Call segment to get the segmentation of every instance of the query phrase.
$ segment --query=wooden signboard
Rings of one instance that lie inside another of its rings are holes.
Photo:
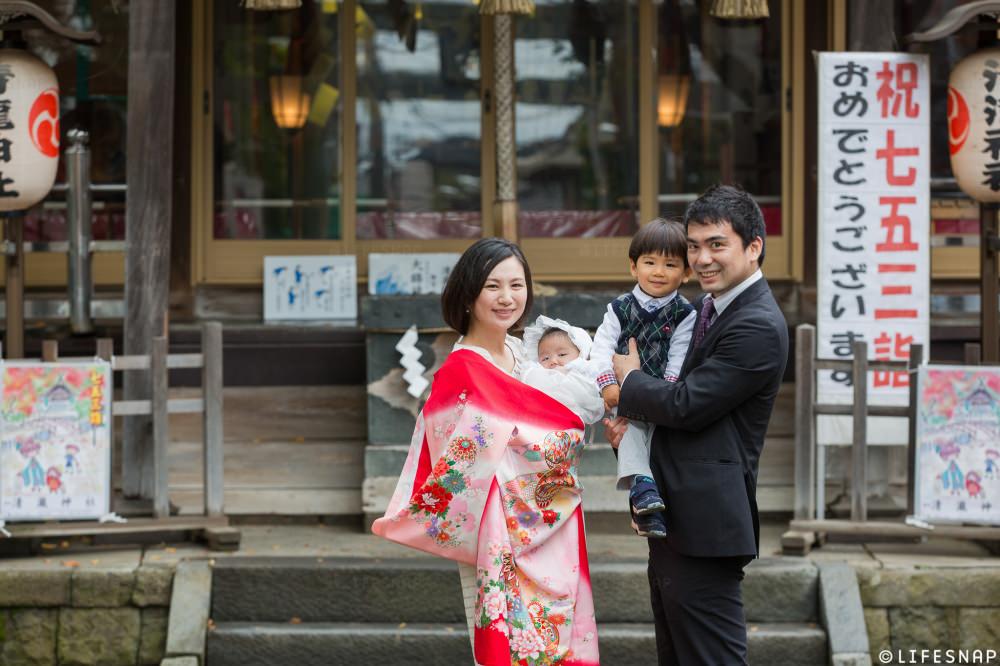
[[[112,395],[111,364],[104,361],[70,363],[8,362],[0,365],[2,380],[2,403],[0,407],[0,521],[83,519],[99,518],[109,512],[111,476],[111,405]]]
[[[919,370],[914,502],[916,515],[925,521],[971,523],[987,525],[1000,525],[1000,367],[926,366]]]

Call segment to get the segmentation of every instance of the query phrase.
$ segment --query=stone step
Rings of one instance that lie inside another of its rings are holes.
[[[299,666],[342,664],[378,664],[382,666],[430,666],[472,664],[472,653],[465,623],[440,624],[288,623],[219,623],[208,633],[206,666],[262,666],[295,664]],[[811,624],[784,623],[751,625],[748,634],[749,663],[755,666],[821,666],[827,662],[826,636],[822,630]],[[655,662],[655,636],[652,624],[602,624],[598,630],[602,666],[646,664]]]
[[[365,622],[378,623],[463,622],[464,612],[456,564],[430,557],[392,560],[289,558],[230,558],[217,560],[213,572],[212,615],[214,622],[288,622],[295,618],[303,622]],[[816,568],[807,560],[796,558],[765,558],[748,565],[743,587],[747,622],[816,622],[818,606],[818,584]],[[598,621],[608,623],[652,622],[646,566],[642,561],[591,562],[592,587]]]

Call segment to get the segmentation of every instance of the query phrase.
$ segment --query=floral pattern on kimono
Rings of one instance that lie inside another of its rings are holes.
[[[583,425],[580,419],[559,402],[503,373],[475,352],[460,350],[453,352],[435,376],[431,394],[418,418],[409,454],[385,516],[376,521],[372,530],[380,536],[436,555],[476,566],[479,589],[474,620],[474,659],[484,666],[579,666],[599,664],[597,637],[586,552],[578,466],[583,446]]]

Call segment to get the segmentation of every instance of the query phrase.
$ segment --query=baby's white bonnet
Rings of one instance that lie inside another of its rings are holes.
[[[589,357],[592,341],[589,335],[584,329],[574,326],[563,320],[550,318],[544,315],[540,315],[533,324],[525,327],[523,337],[524,348],[529,359],[538,362],[538,344],[544,332],[551,328],[557,328],[566,331],[574,345],[579,349],[581,358],[585,359]]]

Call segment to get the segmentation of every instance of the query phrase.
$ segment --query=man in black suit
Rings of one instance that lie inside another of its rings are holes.
[[[747,192],[731,186],[713,186],[688,207],[685,216],[689,263],[707,294],[697,305],[699,315],[679,380],[673,384],[636,371],[640,364],[633,340],[629,354],[615,356],[614,367],[621,389],[617,420],[606,422],[608,439],[617,446],[630,418],[656,424],[651,447],[651,468],[666,505],[667,539],[649,539],[649,574],[659,664],[746,664],[747,637],[741,590],[744,566],[759,554],[759,524],[755,495],[758,466],[770,415],[783,376],[788,350],[787,324],[760,269],[764,256],[764,222],[760,209]]]

